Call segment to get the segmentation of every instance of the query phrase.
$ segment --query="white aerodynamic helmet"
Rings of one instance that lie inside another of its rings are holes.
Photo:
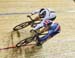
[[[41,9],[40,9],[39,13],[39,17],[42,18],[44,18],[46,14],[46,10],[43,8]]]

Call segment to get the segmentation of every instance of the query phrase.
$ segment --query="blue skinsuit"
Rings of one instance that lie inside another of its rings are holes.
[[[44,42],[45,41],[50,37],[52,37],[60,32],[60,27],[58,23],[53,23],[52,26],[51,24],[47,34],[44,36],[38,39],[39,42]]]

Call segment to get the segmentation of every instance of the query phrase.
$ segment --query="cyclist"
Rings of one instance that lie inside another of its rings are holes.
[[[49,38],[51,38],[55,35],[59,33],[60,33],[60,25],[57,23],[50,20],[46,20],[42,23],[42,27],[45,27],[39,32],[42,33],[46,31],[48,31],[48,33],[44,36],[40,38],[41,37],[36,38],[38,39],[37,46],[42,45],[43,41],[44,42]],[[30,31],[35,31],[39,29],[36,28],[34,28]]]
[[[33,29],[37,29],[41,27],[42,27],[43,23],[45,20],[49,20],[54,21],[56,19],[56,15],[55,11],[48,8],[42,8],[31,12],[32,15],[37,14],[39,15],[34,19],[35,21],[40,20],[41,20],[41,23],[36,25],[37,26]]]

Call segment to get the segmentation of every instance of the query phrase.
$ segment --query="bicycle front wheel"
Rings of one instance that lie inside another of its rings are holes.
[[[16,46],[17,47],[25,46],[29,43],[33,41],[31,36],[30,38],[29,36],[29,38],[24,39],[17,43]]]
[[[18,30],[22,29],[28,26],[33,22],[31,21],[27,21],[29,22],[25,22],[18,25],[13,28],[13,30],[17,31]]]

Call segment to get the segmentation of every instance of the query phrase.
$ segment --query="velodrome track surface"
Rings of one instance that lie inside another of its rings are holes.
[[[23,47],[19,49],[16,48],[12,49],[6,49],[0,50],[0,58],[75,58],[75,3],[71,0],[0,0],[0,49],[3,48],[9,47],[12,46],[12,40],[10,36],[11,32],[13,27],[18,24],[29,20],[26,16],[26,14],[14,14],[8,15],[5,13],[20,13],[31,12],[33,10],[45,7],[47,8],[51,8],[55,10],[57,14],[57,17],[55,21],[59,22],[59,23],[61,26],[61,33],[57,35],[51,39],[49,40],[45,43],[44,43],[42,48],[38,48],[34,47],[34,48]],[[29,30],[30,27],[27,28],[20,31],[21,33],[21,37],[19,38],[15,35],[17,34],[14,34],[13,45],[14,45],[21,40],[29,36],[29,32],[30,28]]]

